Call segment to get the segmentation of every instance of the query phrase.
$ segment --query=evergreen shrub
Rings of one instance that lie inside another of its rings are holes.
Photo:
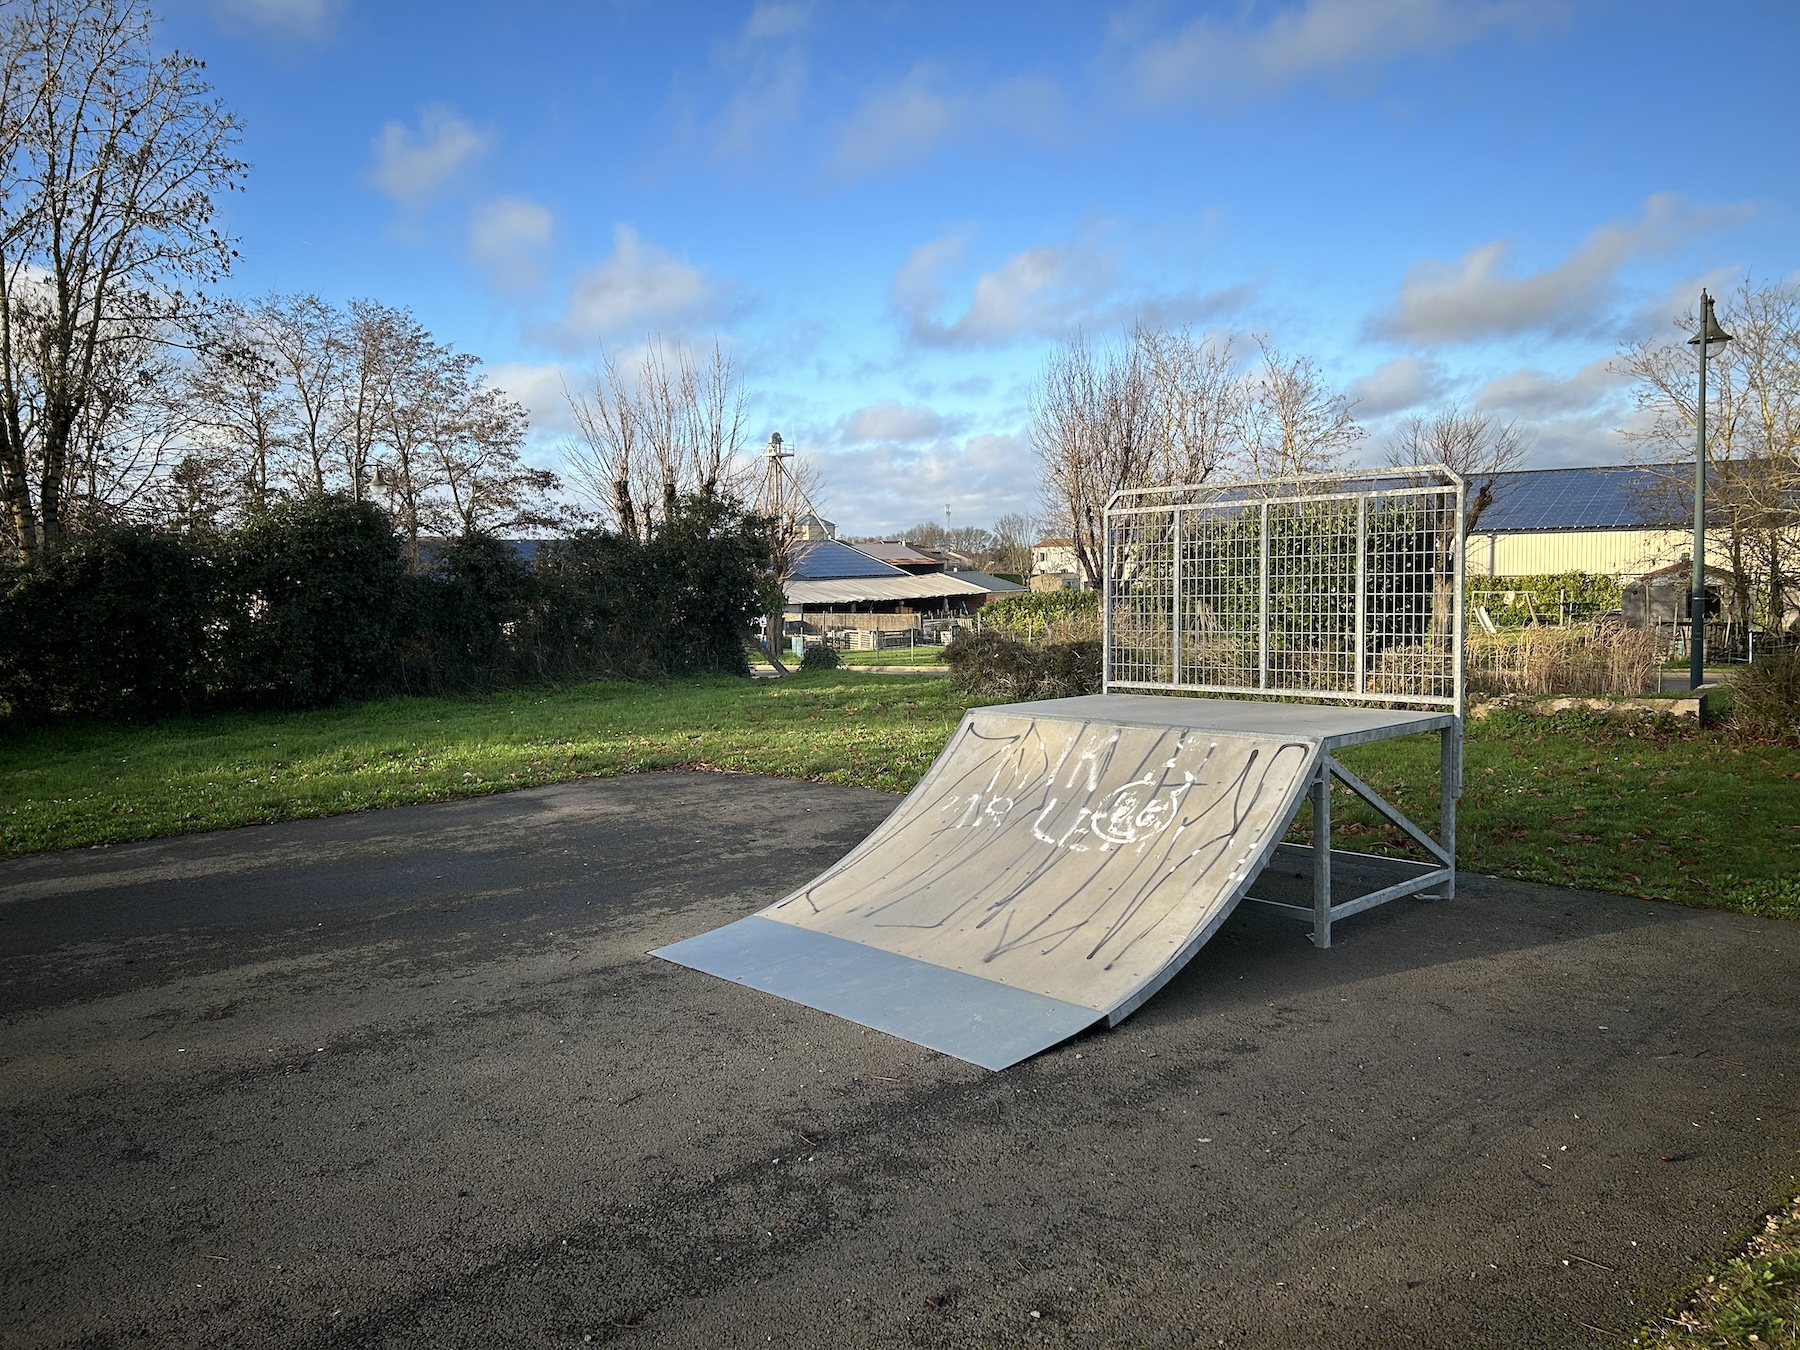
[[[207,702],[211,647],[217,630],[218,569],[209,555],[168,534],[142,527],[122,526],[100,529],[44,548],[22,563],[0,564],[0,716],[33,721],[68,715],[139,718],[178,712]]]

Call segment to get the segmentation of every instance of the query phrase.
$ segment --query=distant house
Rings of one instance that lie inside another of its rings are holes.
[[[1029,584],[1033,591],[1052,591],[1070,589],[1083,589],[1085,585],[1076,556],[1072,537],[1047,537],[1036,542],[1032,547],[1032,560]]]

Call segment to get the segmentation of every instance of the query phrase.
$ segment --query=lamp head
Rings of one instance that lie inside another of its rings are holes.
[[[1715,317],[1713,300],[1703,289],[1701,301],[1701,321],[1700,328],[1696,335],[1688,340],[1689,345],[1701,346],[1706,359],[1716,357],[1733,338],[1721,328]]]

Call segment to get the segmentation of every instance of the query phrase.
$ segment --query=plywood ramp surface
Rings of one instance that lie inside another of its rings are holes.
[[[1055,701],[975,710],[967,715],[926,777],[868,839],[820,877],[740,924],[666,948],[657,954],[982,1062],[1019,1059],[1101,1019],[1120,1020],[1172,975],[1227,916],[1266,862],[1305,790],[1321,748],[1318,738],[1094,719],[1087,700],[1069,700],[1066,714]],[[1041,1026],[1023,1053],[1009,1031],[1004,1056],[991,1046],[1000,1027],[1023,1018]],[[910,1007],[929,986],[932,1000],[966,1003],[967,1034],[958,1039],[956,1009]],[[910,963],[933,969],[925,983],[909,978]]]

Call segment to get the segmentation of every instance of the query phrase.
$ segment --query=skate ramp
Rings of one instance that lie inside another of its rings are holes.
[[[1181,967],[1229,915],[1273,852],[1313,775],[1322,743],[1271,705],[1260,705],[1262,729],[1211,726],[1221,707],[1203,700],[1117,696],[998,706],[969,712],[922,781],[865,841],[820,877],[757,914],[653,954],[901,1036],[989,1068],[1001,1069],[1095,1024],[1123,1020]]]

